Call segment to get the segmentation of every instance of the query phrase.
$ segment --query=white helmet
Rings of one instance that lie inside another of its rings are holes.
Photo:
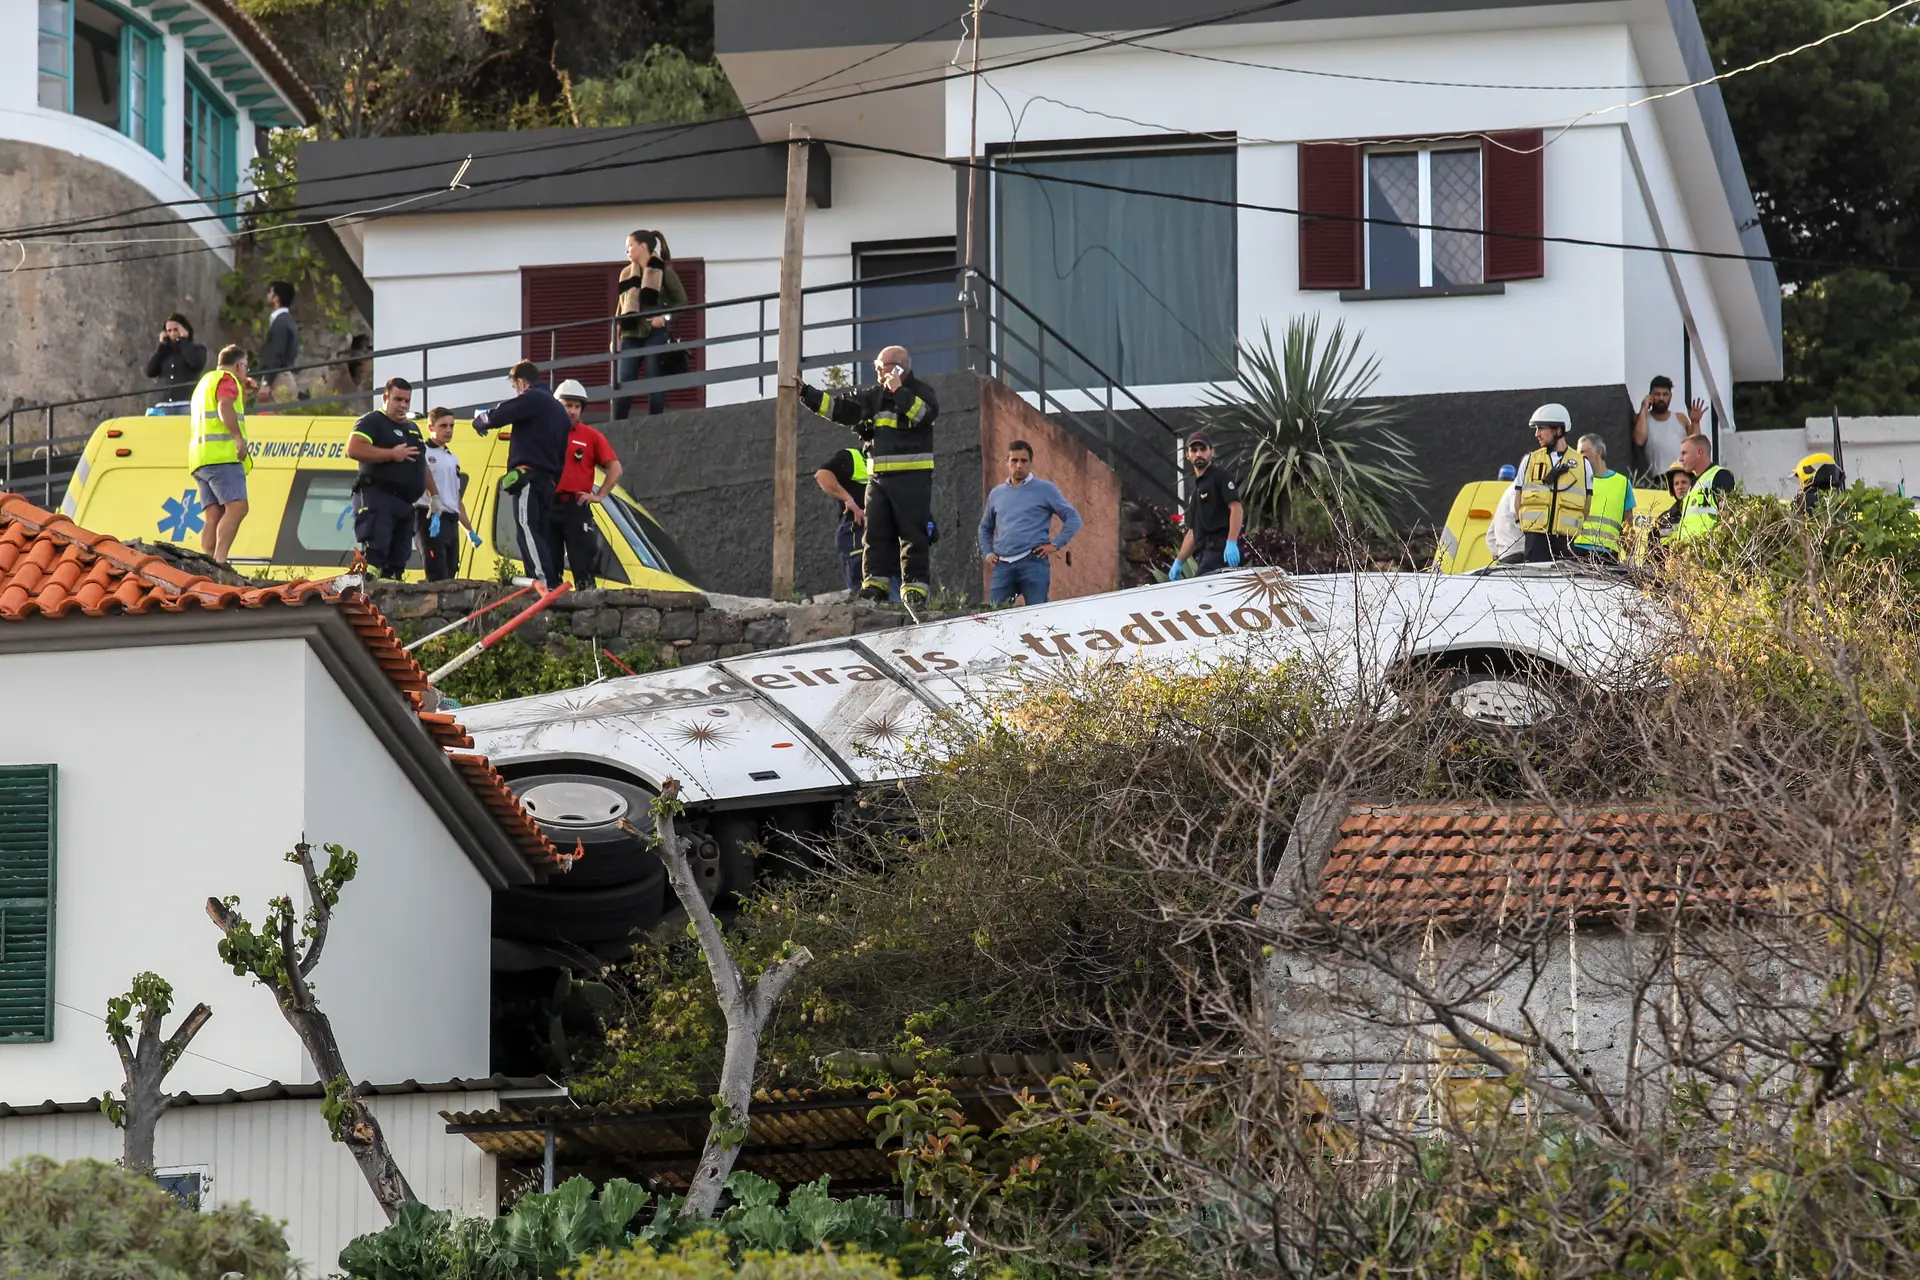
[[[556,399],[573,399],[585,403],[588,399],[587,393],[581,383],[574,379],[568,379],[559,384],[554,393]]]
[[[1571,433],[1571,417],[1565,406],[1557,403],[1548,403],[1537,408],[1531,416],[1529,422],[1529,427],[1537,427],[1543,425],[1558,425],[1563,433]]]

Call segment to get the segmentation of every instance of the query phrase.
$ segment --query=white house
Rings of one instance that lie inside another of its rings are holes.
[[[12,496],[0,496],[0,1106],[60,1112],[122,1086],[122,1069],[103,1027],[106,1002],[148,969],[172,983],[179,1011],[204,1000],[214,1015],[168,1078],[169,1089],[202,1096],[317,1084],[315,1070],[269,994],[221,963],[206,900],[233,896],[257,923],[277,894],[306,905],[298,870],[282,859],[297,841],[343,844],[359,853],[359,876],[346,888],[313,979],[355,1078],[385,1085],[437,1080],[436,1093],[500,1092],[489,1076],[491,891],[535,882],[555,854],[451,716],[422,711],[426,680],[372,605],[305,582],[244,590],[195,577]],[[313,1106],[291,1109],[283,1127],[303,1140],[276,1163],[227,1164],[208,1114],[168,1113],[158,1135],[165,1162],[206,1168],[220,1200],[252,1199],[311,1235],[316,1220],[366,1230],[372,1195],[333,1167],[352,1168]],[[0,1118],[0,1156],[105,1154],[118,1144],[98,1113],[28,1130],[28,1118]],[[410,1137],[423,1198],[479,1204],[462,1186],[493,1188],[456,1140],[441,1153],[424,1129]]]
[[[710,309],[675,326],[681,337],[753,333],[770,314],[761,303],[710,305],[777,289],[785,142],[792,123],[816,137],[804,272],[809,288],[971,262],[1070,341],[1099,369],[1159,406],[1193,405],[1224,373],[1219,354],[1303,312],[1363,330],[1382,367],[1377,391],[1411,402],[1409,426],[1437,494],[1526,448],[1525,415],[1544,399],[1569,404],[1577,431],[1602,430],[1625,456],[1627,417],[1652,375],[1665,374],[1712,405],[1718,431],[1731,431],[1733,382],[1777,378],[1782,364],[1778,288],[1717,88],[1679,89],[1714,71],[1690,0],[1313,0],[1237,11],[1115,0],[988,5],[974,80],[959,7],[923,0],[823,4],[716,0],[717,50],[752,121],[647,131],[581,131],[317,144],[302,148],[302,174],[326,179],[340,211],[414,200],[358,223],[352,237],[377,304],[382,349],[502,332],[496,340],[430,353],[430,376],[484,372],[435,398],[489,400],[508,361],[549,351],[506,330],[608,314],[625,231],[657,228],[698,278]],[[958,318],[833,327],[832,319],[937,307],[955,297],[950,277],[810,296],[808,356],[866,351],[889,339],[951,344]],[[738,367],[745,377],[705,388],[708,405],[767,396],[772,345],[757,338],[708,348],[707,368]],[[994,346],[1009,352],[1039,332],[1000,298]],[[464,191],[421,197],[472,155]],[[379,373],[422,374],[420,354],[386,359]],[[606,331],[589,326],[569,353],[605,351]],[[926,367],[954,367],[951,345]]]
[[[173,311],[188,314],[198,339],[218,349],[221,274],[232,267],[231,236],[264,129],[308,123],[319,112],[313,97],[258,26],[231,0],[0,0],[0,190],[0,234],[24,235],[6,249],[6,281],[0,284],[0,326],[10,336],[6,392],[14,404],[55,402],[136,388],[163,321]],[[109,414],[93,411],[88,426]]]

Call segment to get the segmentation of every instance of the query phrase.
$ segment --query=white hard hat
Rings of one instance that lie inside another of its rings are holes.
[[[566,379],[555,389],[554,394],[557,399],[573,399],[585,402],[588,398],[586,391],[580,382],[574,379]]]
[[[1565,432],[1571,432],[1571,416],[1565,406],[1557,403],[1549,403],[1541,406],[1534,411],[1529,420],[1529,427],[1544,425],[1557,425]]]

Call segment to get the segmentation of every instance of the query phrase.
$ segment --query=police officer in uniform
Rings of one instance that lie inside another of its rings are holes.
[[[1712,461],[1710,444],[1704,435],[1687,436],[1681,444],[1680,462],[1697,477],[1680,505],[1679,522],[1673,533],[1673,542],[1682,543],[1704,536],[1718,525],[1722,499],[1733,492],[1736,481],[1732,472]]]
[[[409,416],[412,387],[407,380],[395,376],[386,383],[383,409],[369,412],[356,421],[347,446],[347,456],[359,463],[359,476],[354,487],[355,535],[366,562],[378,576],[396,579],[402,577],[412,553],[416,526],[415,501],[424,494],[434,492],[425,456],[425,441],[419,426]]]
[[[850,593],[859,593],[863,574],[862,531],[867,488],[871,475],[868,453],[872,439],[871,429],[861,428],[861,443],[838,450],[813,473],[819,488],[840,506],[835,534],[836,558],[842,569],[844,582]]]
[[[1239,567],[1242,559],[1239,541],[1244,522],[1244,508],[1240,498],[1237,478],[1214,461],[1214,448],[1206,435],[1196,432],[1187,437],[1186,455],[1195,472],[1183,519],[1187,530],[1169,574],[1170,580],[1199,576]]]
[[[1535,410],[1529,423],[1538,447],[1522,460],[1515,486],[1520,526],[1524,534],[1526,562],[1533,563],[1572,559],[1572,544],[1585,525],[1593,484],[1592,468],[1581,454],[1568,448],[1571,418],[1564,406],[1552,402]]]
[[[901,598],[909,607],[924,606],[929,596],[929,549],[933,535],[932,488],[934,462],[932,429],[939,409],[931,388],[911,375],[911,356],[904,347],[891,346],[878,353],[874,368],[879,381],[872,387],[832,394],[799,383],[801,402],[814,413],[845,426],[872,429],[871,472],[865,497],[861,597],[882,602],[889,596],[889,578],[902,576]]]

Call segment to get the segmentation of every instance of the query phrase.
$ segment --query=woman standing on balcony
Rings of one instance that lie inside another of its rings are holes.
[[[652,380],[661,377],[666,358],[659,351],[647,351],[670,343],[670,310],[687,305],[685,288],[670,264],[670,254],[663,234],[645,229],[630,233],[626,241],[627,264],[620,273],[613,352],[617,355],[617,383],[623,386],[643,374]],[[612,417],[617,420],[629,417],[632,396],[615,396]],[[649,413],[655,415],[665,412],[667,392],[654,390],[649,397]],[[658,308],[669,308],[669,314],[642,315]]]

